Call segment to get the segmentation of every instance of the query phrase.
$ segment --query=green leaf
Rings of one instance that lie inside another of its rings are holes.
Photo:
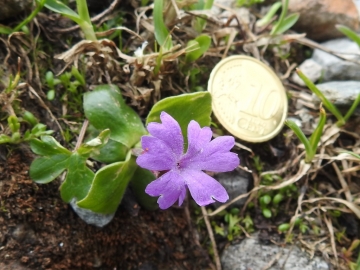
[[[129,151],[129,148],[122,144],[116,141],[110,139],[100,150],[99,153],[94,153],[90,156],[94,159],[103,163],[104,163],[108,164],[125,160],[127,152]]]
[[[139,117],[133,109],[126,105],[117,87],[113,85],[103,85],[95,88],[94,92],[87,92],[84,96],[84,110],[86,116],[94,127],[100,130],[107,129],[111,130],[110,138],[125,145],[130,148],[140,140],[140,137],[146,133],[146,131]]]
[[[88,193],[91,186],[92,181],[94,177],[94,173],[86,165],[86,157],[82,157],[77,153],[73,153],[68,160],[67,168],[68,170],[65,180],[61,186],[60,189],[62,199],[66,202],[70,202],[74,197],[77,200],[81,200],[86,197]]]
[[[111,130],[107,129],[103,131],[95,138],[86,142],[87,143],[82,144],[77,151],[81,156],[88,157],[94,152],[99,152],[102,147],[108,142],[110,135],[110,131]]]
[[[11,28],[3,25],[0,25],[0,34],[6,34],[8,35],[12,33],[13,31]]]
[[[187,128],[190,121],[194,120],[199,123],[201,127],[209,126],[211,121],[211,114],[212,110],[211,105],[211,96],[209,92],[196,92],[198,93],[184,94],[180,95],[166,98],[161,100],[155,104],[149,113],[145,123],[147,124],[150,122],[160,122],[160,115],[162,111],[164,111],[171,115],[173,118],[177,120],[180,126],[185,140],[185,144],[187,144]]]
[[[38,125],[38,120],[31,112],[27,111],[25,111],[23,115],[23,120],[27,121],[31,126],[36,126],[37,123]]]
[[[43,136],[41,141],[37,139],[32,140],[30,144],[32,150],[37,154],[44,156],[36,159],[30,166],[30,175],[33,180],[38,183],[47,183],[53,180],[66,170],[67,170],[67,174],[65,180],[60,188],[62,199],[67,202],[71,201],[74,198],[81,200],[86,196],[91,186],[92,181],[94,177],[94,173],[86,166],[87,157],[93,152],[98,150],[101,145],[105,143],[109,135],[109,130],[102,131],[97,138],[85,143],[80,146],[78,152],[71,152],[63,147],[51,136]]]
[[[157,202],[158,198],[156,197],[152,197],[145,193],[145,189],[149,183],[155,180],[156,178],[154,174],[148,170],[144,169],[138,166],[129,184],[130,187],[137,200],[142,207],[148,210],[154,210],[158,209],[158,205]]]
[[[191,62],[196,60],[204,54],[209,48],[211,44],[211,38],[207,35],[201,35],[199,36],[193,40],[190,40],[187,44],[187,48],[191,48],[193,50],[188,52],[187,51],[185,59],[187,62]]]
[[[52,156],[58,154],[62,154],[70,156],[72,152],[68,150],[62,146],[51,136],[44,136],[40,138],[42,139],[41,140],[37,139],[33,139],[30,143],[31,150],[36,154],[38,155],[45,156]]]
[[[132,157],[130,151],[124,162],[119,162],[108,165],[100,169],[96,174],[89,192],[85,198],[76,204],[80,207],[85,208],[97,213],[107,214],[114,213],[120,203],[127,186],[137,167],[135,160],[135,157]]]
[[[276,29],[270,33],[273,35],[278,35],[283,33],[288,30],[296,23],[299,18],[300,14],[299,13],[295,13],[288,16],[281,22],[279,20],[278,24],[275,25],[273,29]]]
[[[280,224],[278,227],[278,229],[280,232],[284,232],[289,230],[290,226],[290,224],[288,223],[282,223],[284,224]]]
[[[9,143],[11,142],[11,137],[8,136],[4,134],[0,134],[0,144]]]
[[[280,2],[275,2],[271,7],[265,16],[261,19],[256,22],[256,25],[259,27],[261,27],[269,23],[273,17],[282,5],[282,3]]]
[[[18,132],[20,128],[20,124],[17,117],[13,115],[12,115],[8,117],[8,124],[12,133]]]
[[[160,46],[161,46],[166,50],[170,50],[172,47],[172,43],[171,36],[168,31],[163,19],[163,9],[164,3],[163,5],[163,0],[154,0],[153,19],[155,35],[156,40]]]
[[[37,183],[42,184],[48,183],[52,181],[62,173],[66,168],[68,164],[69,155],[65,154],[58,154],[48,157],[44,157],[36,158],[31,164],[29,172],[31,179]]]
[[[336,27],[339,31],[345,35],[350,39],[357,43],[360,48],[360,37],[356,32],[352,30],[348,27],[343,25],[338,24]]]
[[[59,13],[66,17],[67,17],[74,21],[78,24],[80,24],[82,21],[79,15],[78,14],[63,3],[61,1],[55,0],[46,0],[45,7],[57,13]]]
[[[122,161],[124,161],[129,150],[129,148],[122,144],[116,141],[109,139],[107,143],[100,148],[99,151],[96,151],[91,154],[91,158],[106,164]],[[92,139],[97,137],[100,133],[94,126],[90,125],[89,126],[87,130],[88,136],[87,134],[86,142],[91,140]]]

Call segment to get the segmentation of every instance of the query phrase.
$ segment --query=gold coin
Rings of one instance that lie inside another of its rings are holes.
[[[212,96],[212,105],[215,115],[221,124],[232,134],[240,139],[251,142],[261,142],[269,140],[278,134],[282,128],[286,117],[288,108],[286,92],[281,82],[275,73],[267,66],[258,60],[254,58],[246,56],[231,56],[220,61],[211,72],[208,89]]]

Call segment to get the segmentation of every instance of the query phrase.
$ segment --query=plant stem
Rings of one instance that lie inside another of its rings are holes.
[[[24,20],[13,29],[13,32],[17,32],[18,31],[24,26],[30,22],[40,11],[43,7],[46,1],[47,0],[41,0],[38,4],[34,11]]]
[[[79,25],[84,33],[85,34],[85,38],[88,40],[96,41],[97,40],[91,21],[88,9],[86,0],[76,0],[78,15],[79,13],[80,18],[82,21]]]

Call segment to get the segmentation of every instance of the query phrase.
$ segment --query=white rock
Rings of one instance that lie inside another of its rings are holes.
[[[116,213],[110,214],[102,214],[96,213],[90,210],[79,207],[76,203],[76,199],[73,199],[70,203],[71,206],[78,216],[84,221],[88,224],[97,226],[98,227],[103,227],[109,223],[113,218],[115,214]]]
[[[233,270],[262,269],[277,270],[281,269],[286,270],[326,270],[330,269],[328,264],[320,258],[316,257],[310,260],[306,253],[302,252],[297,246],[283,248],[272,244],[268,245],[261,244],[257,239],[256,234],[253,238],[244,239],[240,244],[233,245],[226,249],[222,255],[221,259],[223,270]],[[276,258],[278,255],[279,257],[270,268],[267,268],[270,262]]]
[[[350,107],[353,103],[356,98],[360,93],[360,81],[331,81],[333,82],[328,82],[316,85],[319,89],[330,102],[337,106],[346,107]],[[314,103],[320,103],[320,101],[314,93],[312,97]]]
[[[320,65],[312,59],[306,59],[299,67],[299,68],[312,82],[316,82],[321,76],[322,72],[322,66]],[[301,78],[294,72],[292,78],[293,81],[297,84],[303,86],[305,86],[305,84]]]
[[[360,65],[355,63],[343,60],[333,55],[318,49],[315,49],[313,54],[312,59],[316,62],[322,67],[323,71],[323,81],[344,80],[360,80]],[[342,56],[353,60],[360,61],[360,49],[357,44],[349,39],[345,38],[341,38],[322,43],[322,45],[333,51],[337,52],[342,53]]]

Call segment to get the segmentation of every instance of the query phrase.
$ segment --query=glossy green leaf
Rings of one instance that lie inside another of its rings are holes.
[[[118,142],[111,139],[109,139],[107,143],[100,148],[99,151],[96,151],[91,154],[91,158],[92,158],[103,163],[109,164],[115,162],[124,161],[129,150],[129,148],[122,144]],[[87,136],[85,141],[87,142],[97,137],[100,133],[94,126],[90,125],[89,126],[87,130]]]
[[[196,60],[202,56],[209,48],[211,44],[211,38],[207,35],[201,35],[199,36],[193,40],[190,40],[187,45],[187,48],[190,48],[190,51],[186,53],[186,55],[185,59],[187,62],[191,62]]]
[[[133,158],[129,152],[126,160],[123,162],[119,162],[108,165],[102,168],[96,173],[88,195],[82,200],[77,203],[79,207],[85,208],[97,213],[107,214],[114,213],[119,205],[124,194],[125,190],[137,167],[134,156]]]
[[[345,35],[350,39],[357,43],[360,48],[360,37],[356,32],[352,30],[348,27],[343,25],[338,24],[336,27],[339,31]]]
[[[62,146],[51,136],[44,136],[40,138],[42,139],[41,140],[37,139],[33,139],[30,143],[31,150],[36,154],[38,155],[45,156],[50,156],[58,154],[68,155],[69,156],[71,155],[71,151],[68,150]]]
[[[299,13],[293,13],[285,18],[283,21],[275,25],[273,29],[276,29],[270,33],[273,35],[279,35],[290,29],[298,20],[300,15]]]
[[[107,129],[103,131],[97,136],[97,137],[82,144],[77,151],[81,156],[88,157],[94,152],[99,152],[102,147],[108,142],[110,135],[110,131],[111,130]]]
[[[65,180],[61,186],[60,189],[62,199],[66,202],[70,202],[74,198],[77,200],[82,200],[87,195],[89,190],[91,186],[92,181],[94,178],[94,173],[86,165],[86,157],[82,157],[77,153],[73,153],[68,160],[67,169],[67,174]]]
[[[43,156],[36,159],[30,166],[30,175],[33,180],[38,183],[47,183],[53,180],[66,170],[67,172],[66,177],[60,188],[62,199],[67,202],[71,201],[74,197],[77,200],[82,200],[87,194],[94,178],[94,172],[87,167],[86,163],[88,156],[99,149],[107,140],[109,136],[109,130],[104,130],[94,139],[82,144],[76,152],[72,152],[62,147],[52,136],[43,136],[41,140],[35,139],[31,141],[31,149],[37,154]]]
[[[129,151],[129,148],[122,144],[116,141],[110,139],[100,150],[98,153],[94,153],[90,156],[94,159],[103,163],[104,163],[108,164],[125,160],[127,152]]]
[[[155,180],[156,178],[154,174],[148,170],[144,169],[140,167],[137,167],[137,168],[129,184],[129,185],[139,204],[144,208],[148,210],[154,210],[158,209],[158,205],[157,202],[158,198],[156,197],[152,197],[145,193],[145,189],[149,183]]]
[[[66,169],[68,165],[68,161],[70,156],[66,154],[55,154],[57,155],[36,158],[31,164],[29,172],[31,179],[37,183],[43,184],[48,183],[52,181],[57,177]]]
[[[80,24],[82,20],[81,20],[79,15],[78,14],[63,3],[61,1],[55,0],[46,0],[45,7],[57,13],[59,13],[69,18],[79,24]]]
[[[103,85],[97,87],[94,91],[85,93],[84,98],[84,110],[86,116],[94,127],[100,130],[107,129],[111,130],[110,138],[121,143],[130,148],[140,140],[140,137],[146,133],[146,131],[139,117],[135,111],[127,105],[126,105],[118,88],[113,85]]]
[[[160,122],[160,115],[162,111],[164,111],[171,115],[179,123],[186,142],[187,144],[187,128],[190,121],[193,120],[197,121],[201,127],[210,126],[212,109],[211,106],[211,96],[209,92],[196,92],[198,93],[184,94],[180,95],[166,98],[161,100],[155,104],[149,113],[146,121],[147,125],[150,122]]]
[[[163,0],[154,0],[153,20],[154,24],[154,29],[156,41],[157,41],[159,45],[163,47],[164,49],[169,50],[172,48],[172,43],[171,36],[164,22],[163,15],[163,9],[164,3],[163,5]]]

